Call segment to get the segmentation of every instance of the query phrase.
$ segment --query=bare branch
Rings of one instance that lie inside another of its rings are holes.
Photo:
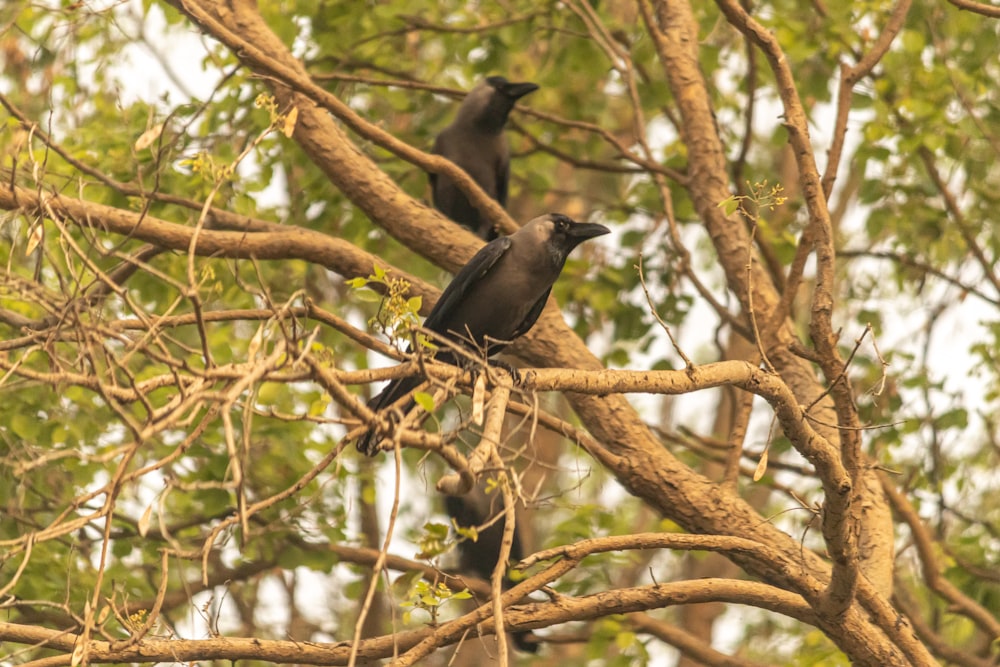
[[[977,2],[973,0],[947,0],[953,5],[961,10],[968,11],[992,18],[1000,18],[1000,7],[989,4]]]

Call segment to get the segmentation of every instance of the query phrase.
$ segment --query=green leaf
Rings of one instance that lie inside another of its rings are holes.
[[[325,413],[331,401],[328,395],[325,394],[310,404],[308,412],[309,416],[313,417],[317,417]]]
[[[623,651],[633,647],[636,641],[637,637],[634,632],[626,631],[619,631],[615,637],[615,644],[617,648]]]
[[[426,392],[419,391],[414,393],[413,396],[414,401],[423,409],[427,412],[430,413],[434,412],[435,408],[435,404],[433,396]]]
[[[722,208],[727,216],[729,216],[736,212],[739,206],[739,199],[734,195],[721,201],[717,206],[718,208]]]
[[[355,293],[359,301],[374,303],[380,303],[383,299],[382,295],[370,289],[363,289],[356,292]]]
[[[35,415],[31,415],[23,413],[16,413],[10,416],[10,426],[15,435],[22,439],[32,441],[36,439],[41,430],[41,424]]]
[[[478,540],[478,531],[475,526],[463,527],[460,526],[452,520],[453,527],[458,535],[474,542]]]
[[[926,45],[926,41],[922,33],[916,30],[908,29],[902,31],[901,42],[904,50],[909,53],[914,54],[920,53]]]

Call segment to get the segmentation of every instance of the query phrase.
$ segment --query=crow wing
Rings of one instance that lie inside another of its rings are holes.
[[[511,246],[511,241],[509,237],[500,237],[484,245],[459,272],[445,289],[441,296],[424,322],[424,327],[437,333],[444,334],[448,332],[440,330],[442,325],[462,302],[465,295],[473,285],[487,275]]]
[[[524,319],[517,327],[512,337],[513,340],[527,333],[534,325],[539,317],[545,306],[551,290],[551,286],[534,305],[526,315]]]

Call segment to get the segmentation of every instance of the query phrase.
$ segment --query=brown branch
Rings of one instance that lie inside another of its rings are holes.
[[[596,124],[583,121],[562,118],[554,114],[536,109],[526,110],[526,114],[564,127],[581,130],[598,135],[617,150],[621,157],[650,173],[661,174],[682,185],[686,185],[689,179],[689,175],[638,155],[629,149],[624,143],[608,130]]]
[[[947,274],[943,271],[932,265],[907,254],[889,251],[863,250],[841,250],[837,255],[842,258],[850,258],[867,257],[890,260],[904,267],[910,268],[935,277],[959,289],[963,292],[973,295],[992,305],[1000,306],[1000,299],[988,295],[973,284],[963,282],[958,278]]]
[[[400,489],[402,474],[401,448],[397,445],[394,450],[394,484],[391,508],[382,546],[372,568],[372,576],[370,580],[356,620],[351,645],[351,649],[348,660],[348,667],[354,667],[357,662],[361,636],[365,629],[365,621],[372,608],[378,586],[378,579],[384,568],[394,533],[398,517],[401,498]]]
[[[539,391],[556,390],[597,395],[638,392],[674,395],[730,384],[763,397],[772,405],[786,434],[801,453],[817,467],[820,478],[830,484],[850,487],[850,479],[839,458],[825,447],[823,438],[809,426],[796,399],[789,389],[777,376],[741,361],[724,361],[692,367],[683,371],[609,371],[591,372],[562,369],[558,370],[534,369],[522,372],[524,388]]]
[[[968,11],[992,18],[1000,18],[1000,7],[984,3],[976,2],[973,0],[948,0],[948,2],[961,10]]]
[[[694,604],[708,602],[724,602],[754,606],[788,616],[809,624],[816,620],[812,610],[796,595],[760,583],[723,579],[701,579],[607,591],[582,597],[560,596],[555,602],[518,606],[505,611],[510,631],[537,629],[568,620],[581,621],[596,619],[615,613],[628,613],[681,604]],[[475,627],[479,633],[495,633],[495,626],[489,612],[491,605],[487,604],[460,618],[438,626],[431,635],[391,664],[395,667],[406,667],[416,664],[435,648],[456,640]],[[556,574],[571,570],[574,562],[565,559],[504,593],[503,600],[506,606],[525,590],[538,586],[537,580],[557,578]]]
[[[587,159],[571,152],[560,149],[550,143],[545,142],[529,132],[515,121],[510,121],[509,126],[527,140],[531,148],[551,155],[559,160],[576,168],[613,173],[647,173],[647,168],[640,166],[629,166],[620,164],[616,162]],[[628,159],[626,155],[622,159]]]
[[[682,116],[681,135],[688,148],[690,192],[695,207],[712,240],[730,286],[746,311],[747,291],[745,249],[749,246],[745,226],[725,215],[718,205],[730,196],[725,155],[712,110],[711,97],[698,60],[699,26],[689,2],[682,0],[641,0],[639,8]],[[890,644],[872,634],[870,641],[860,641],[857,634],[847,634],[835,611],[853,607],[850,602],[855,585],[867,591],[872,590],[857,578],[856,530],[859,525],[871,535],[891,536],[891,518],[879,496],[865,498],[864,524],[859,523],[860,507],[852,501],[857,483],[838,488],[826,487],[824,534],[838,572],[828,581],[822,629],[855,660],[883,664],[886,656],[863,658],[876,644],[889,651],[899,650],[898,664],[934,664],[924,648],[906,632],[892,626],[891,615],[876,596],[864,602],[880,610],[876,617],[881,631],[892,638]],[[772,34],[754,22],[732,1],[719,3],[738,28],[753,28],[744,33],[759,46],[770,41],[772,48],[763,50],[777,79],[779,96],[792,102],[785,107],[792,143],[810,214],[810,225],[817,228],[820,288],[814,301],[814,340],[825,333],[825,339],[816,343],[826,361],[823,372],[830,380],[840,374],[835,337],[830,326],[832,313],[833,249],[830,226],[815,164],[808,145],[805,114],[797,99],[795,84]],[[803,405],[822,392],[811,365],[794,354],[798,336],[787,319],[761,332],[771,361]],[[828,456],[842,458],[851,475],[870,475],[855,457],[859,444],[856,431],[849,432],[842,447],[840,429],[819,425],[822,440],[815,445],[832,449]],[[779,300],[772,281],[753,259],[754,303],[760,312],[773,312]],[[836,411],[836,418],[823,419],[826,423],[850,426],[855,416],[849,388],[839,382],[833,405],[823,405],[823,411]],[[884,537],[869,562],[879,568],[871,575],[881,583],[886,580],[883,564],[891,564],[892,537]]]
[[[617,173],[638,173],[658,172],[678,182],[683,182],[687,179],[683,173],[649,160],[639,157],[605,128],[593,123],[560,117],[555,114],[516,104],[515,109],[525,116],[534,118],[568,129],[575,129],[596,135],[613,147],[622,159],[636,165],[630,167],[613,162],[592,160],[562,150],[543,141],[529,132],[514,117],[508,121],[509,127],[527,139],[531,146],[578,168]],[[334,80],[361,83],[372,85],[425,91],[459,100],[466,95],[467,91],[420,82],[397,79],[385,80],[333,72],[313,75],[316,80]]]
[[[220,256],[243,259],[300,259],[327,267],[348,277],[369,276],[374,265],[385,265],[384,260],[366,252],[341,239],[303,228],[284,227],[279,230],[251,234],[203,229],[198,234],[194,250],[198,256]],[[51,193],[43,193],[4,183],[0,185],[0,209],[23,211],[27,214],[54,215],[84,228],[93,226],[97,230],[119,234],[146,241],[163,248],[187,251],[195,235],[193,228],[117,208]],[[429,286],[423,280],[394,268],[394,275],[408,281],[415,292],[423,294]],[[425,298],[428,309],[433,305]]]
[[[610,591],[578,598],[562,596],[558,602],[540,603],[512,608],[504,612],[511,630],[525,630],[578,620],[588,620],[613,614],[643,611],[667,606],[717,601],[756,606],[809,623],[813,620],[812,612],[798,596],[760,583],[721,579],[704,579]],[[244,638],[217,638],[194,640],[145,638],[134,646],[117,649],[114,644],[103,641],[89,641],[89,655],[93,662],[112,663],[191,662],[213,660],[260,660],[282,664],[347,665],[353,642],[322,643]],[[480,633],[489,634],[496,630],[488,614],[492,605],[488,604],[460,618],[431,629],[401,630],[389,635],[360,641],[356,645],[359,660],[373,660],[393,656],[395,648],[405,652],[394,665],[411,665],[427,654],[414,650],[422,641],[434,648],[459,641],[467,631],[476,626]],[[70,654],[81,637],[74,633],[0,621],[0,641],[36,645]],[[517,589],[530,583],[530,579],[504,594],[504,604],[516,600]],[[550,568],[561,572],[565,567]]]
[[[758,78],[757,52],[751,40],[745,34],[743,38],[746,54],[747,70],[745,79],[746,83],[746,106],[744,112],[744,121],[742,137],[740,143],[740,149],[732,168],[732,180],[739,188],[745,180],[743,174],[750,148],[753,142],[753,127]]]
[[[491,575],[491,595],[493,599],[493,618],[497,635],[498,661],[502,667],[508,667],[508,650],[507,643],[503,638],[505,620],[502,605],[502,593],[507,567],[515,535],[516,521],[515,502],[511,479],[499,454],[498,442],[490,448],[491,462],[499,471],[498,480],[503,500],[504,514],[503,532],[496,564]],[[509,387],[505,386],[497,390],[492,400],[491,411],[499,415],[496,419],[501,425],[509,397]],[[487,418],[487,425],[492,417],[491,413]],[[484,427],[484,440],[486,431]]]
[[[517,565],[519,569],[526,569],[540,562],[558,559],[580,562],[586,557],[595,554],[620,551],[658,549],[670,549],[686,551],[704,551],[728,553],[739,552],[756,554],[765,558],[777,555],[770,546],[745,538],[715,535],[698,535],[663,533],[635,533],[626,535],[586,539],[569,545],[564,545],[537,552],[525,558]]]
[[[654,618],[643,612],[638,612],[627,616],[628,621],[637,632],[647,633],[676,648],[685,656],[701,664],[716,667],[764,667],[764,663],[747,660],[734,656],[724,654],[707,645],[703,639],[675,625]]]
[[[1000,293],[1000,278],[995,270],[995,262],[989,259],[975,238],[975,232],[967,222],[955,197],[951,192],[946,181],[941,175],[936,165],[933,153],[924,146],[919,146],[918,154],[933,183],[941,195],[950,216],[955,223],[968,248],[972,253],[982,270],[987,281]]]
[[[828,162],[822,179],[823,193],[829,199],[840,162],[846,134],[848,116],[851,106],[854,85],[871,71],[888,50],[896,36],[902,28],[913,0],[898,0],[879,36],[867,53],[852,68],[842,63],[840,83],[837,100],[837,113],[833,131],[831,147],[828,153]]]
[[[996,661],[977,657],[970,653],[961,650],[951,645],[924,620],[922,611],[917,603],[911,599],[909,592],[897,586],[897,591],[894,595],[893,600],[894,605],[906,616],[913,625],[915,631],[922,641],[927,644],[934,653],[949,663],[966,667],[996,667]]]
[[[456,592],[467,589],[485,598],[491,594],[491,585],[484,580],[462,574],[453,574],[426,563],[387,553],[384,560],[384,567],[399,571],[419,571],[423,578],[433,583],[442,581],[452,590]],[[370,567],[374,566],[382,552],[378,549],[332,544],[321,545],[294,539],[297,545],[302,549],[330,551],[343,561]]]
[[[696,604],[708,602],[721,602],[751,606],[781,614],[811,625],[815,623],[815,613],[798,596],[767,585],[754,582],[713,578],[650,585],[618,590],[612,590],[578,598],[562,596],[555,605],[560,609],[570,613],[570,618],[578,621],[595,619],[614,613],[626,613],[682,604]],[[544,626],[524,618],[529,614],[527,610],[540,607],[539,612],[545,611],[546,602],[534,605],[525,605],[507,612],[513,629],[533,629]],[[481,627],[491,629],[489,623],[484,623]]]
[[[989,637],[1000,637],[1000,620],[989,610],[985,608],[963,593],[944,576],[936,555],[938,550],[930,533],[915,509],[910,502],[884,473],[878,474],[893,510],[908,526],[920,559],[924,583],[939,596],[950,604],[955,612],[967,617]]]
[[[833,562],[834,572],[826,592],[826,612],[835,617],[843,613],[855,595],[859,570],[857,535],[861,528],[859,477],[862,471],[860,433],[854,429],[860,426],[849,383],[838,380],[845,365],[840,355],[832,323],[835,256],[830,219],[808,133],[808,120],[800,100],[790,66],[774,34],[759,24],[734,0],[716,0],[727,20],[756,44],[764,54],[776,79],[779,94],[783,105],[790,142],[797,161],[802,188],[810,215],[809,228],[816,253],[817,266],[810,324],[810,335],[819,353],[820,365],[830,387],[839,426],[848,428],[839,432],[841,457],[853,481],[848,486],[827,490],[823,525],[823,534]]]
[[[745,443],[752,411],[754,394],[744,391],[735,402],[735,408],[732,420],[732,427],[728,439],[723,480],[723,484],[735,492],[738,490],[741,458],[746,454]]]

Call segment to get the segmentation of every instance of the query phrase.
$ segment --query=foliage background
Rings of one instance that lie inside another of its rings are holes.
[[[625,450],[587,421],[594,413],[544,394],[543,406],[592,436],[601,448],[545,433],[524,448],[528,423],[511,418],[503,454],[520,483],[519,524],[535,550],[601,537],[638,535],[625,550],[591,556],[552,584],[560,594],[596,605],[576,623],[556,623],[540,603],[525,615],[550,640],[539,657],[509,656],[525,664],[875,664],[871,653],[970,665],[995,664],[998,605],[997,407],[1000,277],[995,269],[1000,140],[996,9],[959,2],[758,3],[749,29],[739,4],[512,2],[236,2],[234,14],[258,15],[320,87],[367,124],[422,152],[449,121],[462,91],[494,72],[542,85],[511,118],[513,220],[556,210],[613,226],[611,240],[575,255],[554,292],[566,322],[608,368],[671,371],[630,397],[656,448]],[[52,3],[13,1],[0,10],[3,106],[0,325],[5,409],[0,414],[0,586],[6,663],[142,660],[130,652],[169,638],[334,642],[424,627],[428,615],[399,606],[420,602],[410,573],[453,565],[433,484],[447,470],[441,458],[413,448],[371,463],[339,447],[355,416],[317,368],[328,367],[362,396],[387,360],[350,329],[366,330],[379,305],[344,280],[372,272],[372,257],[411,278],[425,305],[476,244],[427,208],[426,163],[326,105],[358,155],[334,171],[317,136],[347,145],[309,115],[302,86],[225,44],[227,27],[281,64],[285,57],[236,21],[213,32],[197,12],[227,11],[196,2]],[[654,547],[641,536],[653,532],[750,538],[792,558],[795,544],[823,559],[840,554],[868,575],[912,638],[849,639],[865,599],[844,576],[854,612],[834,613],[768,551],[769,565]],[[845,512],[854,528],[837,534],[827,477],[793,427],[795,419],[830,442],[863,492]],[[214,653],[193,642],[187,660],[341,661],[274,642],[257,653],[231,642]],[[775,378],[792,392],[772,401],[747,401],[753,381],[709,362],[744,359],[761,365],[760,349],[775,361]],[[514,351],[528,366],[598,367],[545,331]],[[421,562],[393,563],[359,629],[359,612],[399,489],[389,554]],[[622,600],[655,581],[690,583],[692,596],[649,604],[636,614]],[[659,480],[690,500],[685,505],[638,473],[669,456],[705,477]],[[710,523],[723,498],[739,498],[788,543],[734,515],[730,533]],[[811,396],[781,358],[791,348],[810,361]],[[468,638],[457,660],[478,661],[498,650],[491,639]],[[777,409],[808,405],[827,386],[836,405],[810,417]],[[651,302],[702,374],[691,373],[650,311]],[[723,236],[753,231],[754,268]],[[700,70],[712,112],[693,117],[690,104]],[[697,58],[686,88],[663,52]],[[809,171],[794,106],[800,103],[818,168]],[[764,590],[736,584],[765,584],[801,597],[775,606]],[[100,204],[144,221],[126,233]],[[824,334],[818,296],[830,295],[833,326]],[[575,388],[576,375],[540,375],[556,388]],[[722,170],[704,166],[715,131]],[[689,11],[696,39],[673,41]],[[735,587],[720,593],[697,586],[706,576]],[[80,203],[73,209],[42,201],[49,192]],[[373,639],[363,657],[393,656]],[[373,181],[362,154],[392,182]],[[463,611],[456,599],[443,605],[443,620]],[[434,653],[441,665],[452,658],[453,646]],[[867,464],[850,453],[854,436]],[[756,326],[761,345],[745,342]]]

